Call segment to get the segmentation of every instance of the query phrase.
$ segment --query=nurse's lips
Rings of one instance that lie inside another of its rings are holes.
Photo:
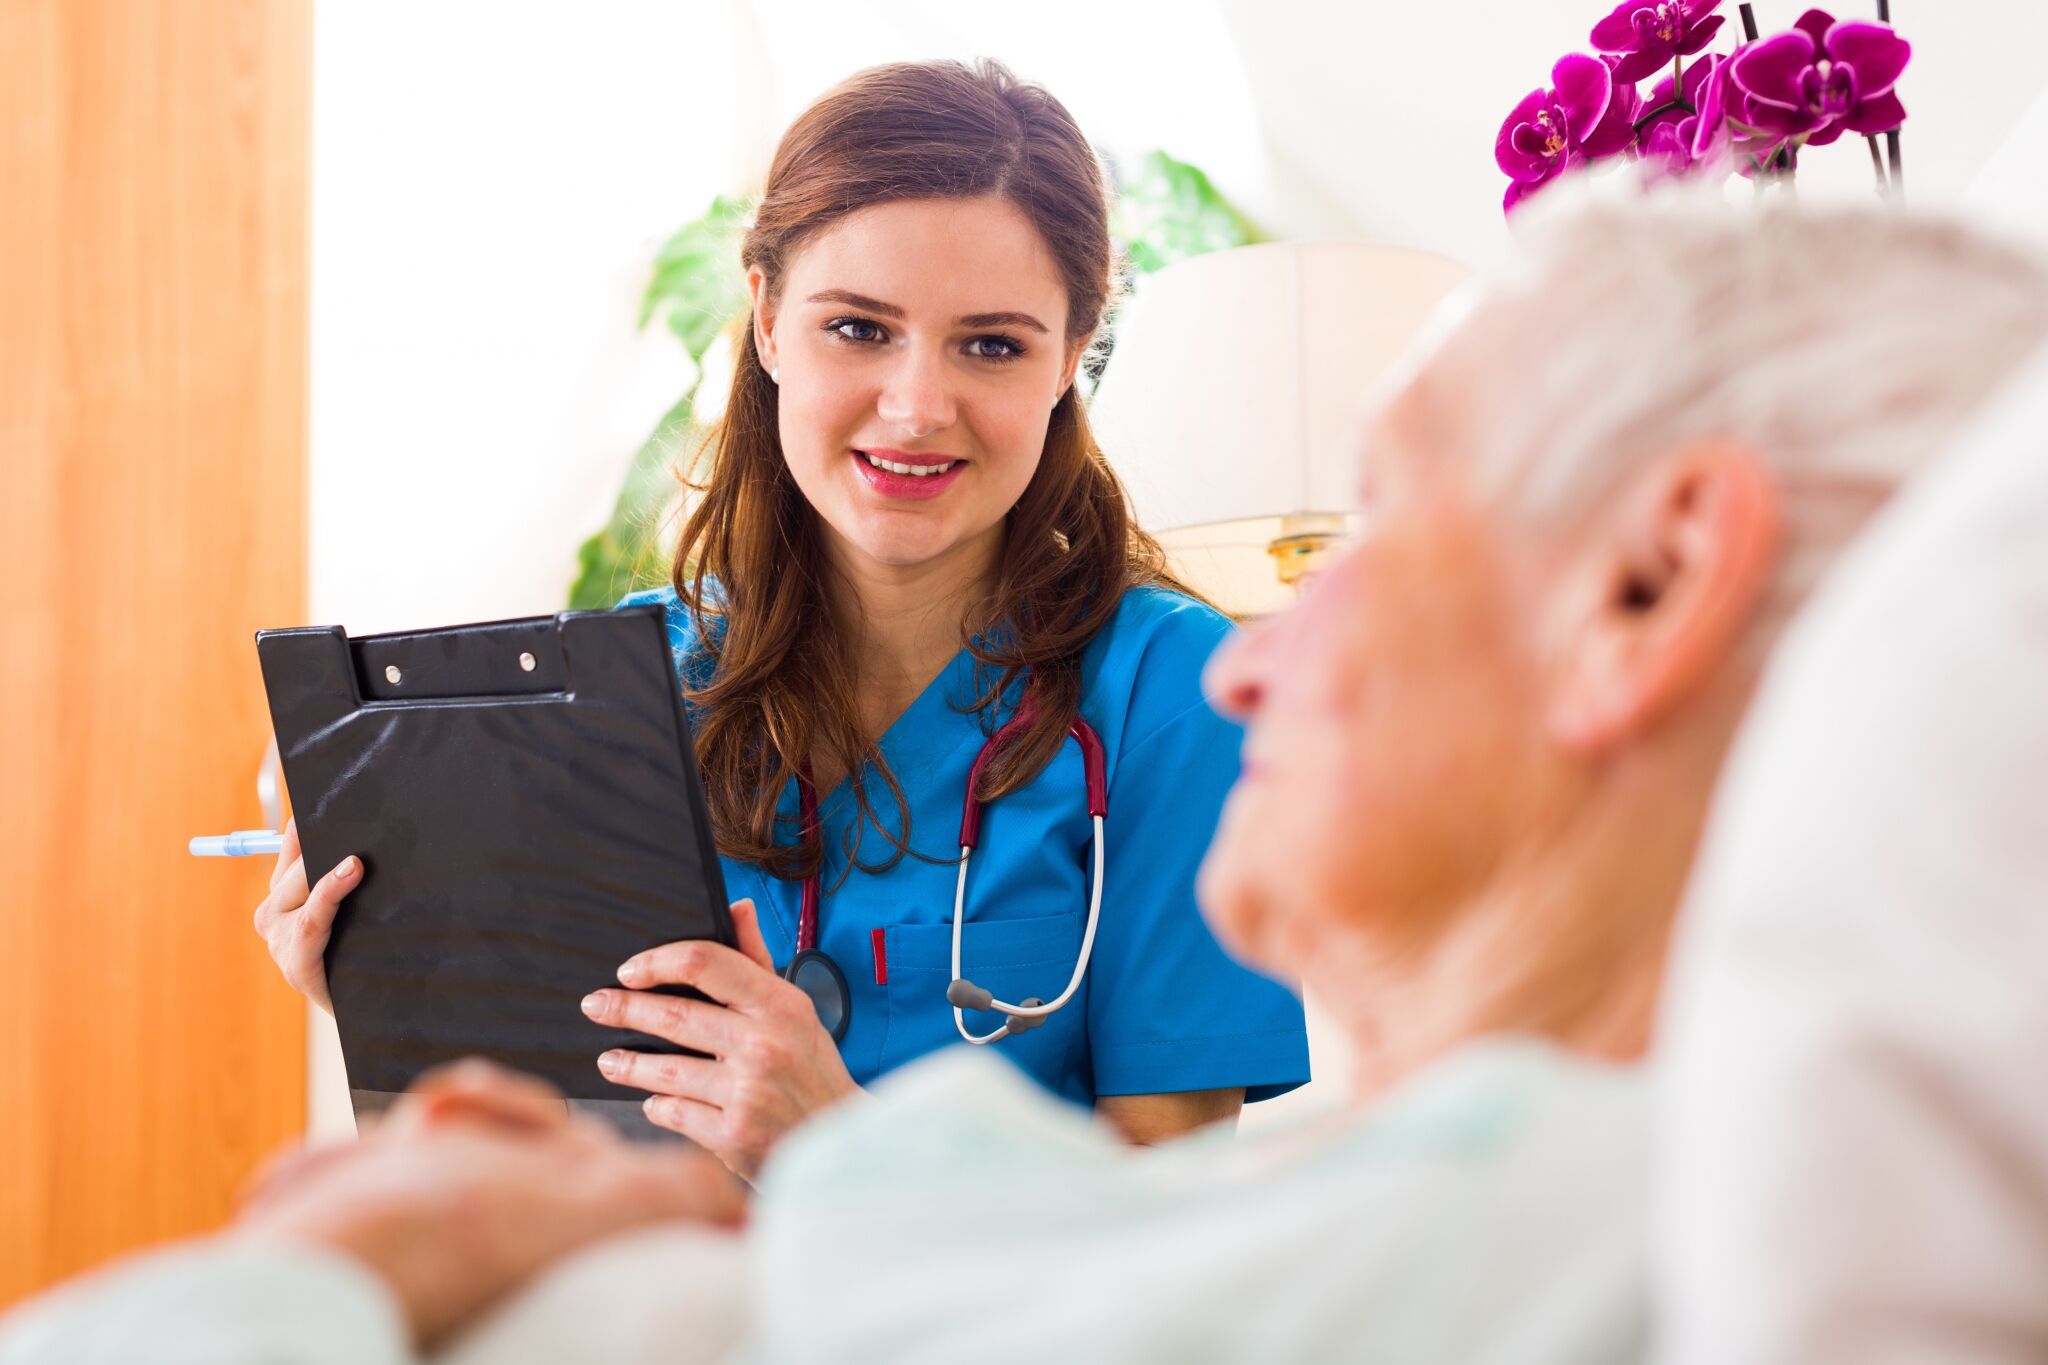
[[[890,499],[912,501],[934,498],[957,482],[968,462],[955,456],[934,452],[910,452],[878,447],[851,450],[850,454],[857,472],[870,488]]]

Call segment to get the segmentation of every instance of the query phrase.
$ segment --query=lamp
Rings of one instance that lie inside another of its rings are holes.
[[[1355,502],[1356,462],[1349,441],[1360,404],[1466,270],[1452,261],[1421,251],[1345,242],[1281,242],[1244,247],[1187,258],[1145,278],[1118,318],[1115,350],[1091,404],[1091,425],[1130,490],[1140,522],[1159,536],[1185,580],[1237,616],[1258,615],[1286,607],[1296,584],[1343,533]]]

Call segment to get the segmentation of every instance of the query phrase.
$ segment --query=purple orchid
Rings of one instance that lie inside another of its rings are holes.
[[[1571,54],[1560,59],[1553,68],[1551,88],[1531,91],[1515,107],[1501,127],[1496,140],[1496,162],[1511,181],[1503,206],[1510,211],[1525,197],[1566,170],[1624,151],[1634,142],[1633,120],[1638,103],[1632,86],[1616,84],[1607,64],[1590,56]]]
[[[1752,100],[1732,81],[1733,62],[1749,49],[1744,46],[1716,62],[1697,98],[1698,117],[1694,128],[1691,155],[1694,165],[1729,159],[1745,177],[1754,176],[1772,164],[1789,139],[1759,127]]]
[[[1858,20],[1836,21],[1823,10],[1811,9],[1802,16],[1791,31],[1745,47],[1727,64],[1730,86],[1741,95],[1741,113],[1730,103],[1727,115],[1781,142],[1818,146],[1830,143],[1846,132],[1871,135],[1899,128],[1907,114],[1893,89],[1910,58],[1911,46],[1886,25]]]
[[[1721,0],[1625,0],[1591,30],[1590,42],[1598,51],[1621,55],[1613,73],[1616,83],[1633,84],[1677,58],[1690,56],[1707,47],[1726,18],[1713,14]]]
[[[1717,69],[1725,63],[1721,57],[1709,55],[1686,66],[1681,83],[1668,75],[1652,88],[1651,94],[1642,102],[1649,115],[1637,128],[1641,158],[1659,164],[1661,174],[1677,174],[1717,158],[1718,147],[1711,139],[1696,151],[1697,134],[1706,108],[1704,100]]]

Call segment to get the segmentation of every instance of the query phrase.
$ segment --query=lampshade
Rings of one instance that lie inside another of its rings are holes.
[[[1349,446],[1362,400],[1466,271],[1454,262],[1425,252],[1349,242],[1287,242],[1255,245],[1189,258],[1143,278],[1118,318],[1114,353],[1090,407],[1094,432],[1130,490],[1142,525],[1160,535],[1185,578],[1237,615],[1256,615],[1284,606],[1292,595],[1277,572],[1273,546],[1291,536],[1338,531],[1355,503],[1356,453]]]

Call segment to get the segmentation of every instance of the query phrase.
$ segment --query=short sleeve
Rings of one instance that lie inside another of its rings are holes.
[[[713,661],[700,646],[696,623],[671,586],[628,593],[616,605],[615,609],[638,606],[658,606],[663,609],[668,642],[679,686],[702,686],[708,681]]]
[[[1231,958],[1212,935],[1194,899],[1195,877],[1239,768],[1241,731],[1199,699],[1198,676],[1188,687],[1198,698],[1157,727],[1133,737],[1112,770],[1105,830],[1105,869],[1101,918],[1088,998],[1090,1043],[1097,1095],[1127,1095],[1243,1087],[1248,1101],[1272,1098],[1308,1081],[1310,1067],[1302,1006],[1293,992]]]

